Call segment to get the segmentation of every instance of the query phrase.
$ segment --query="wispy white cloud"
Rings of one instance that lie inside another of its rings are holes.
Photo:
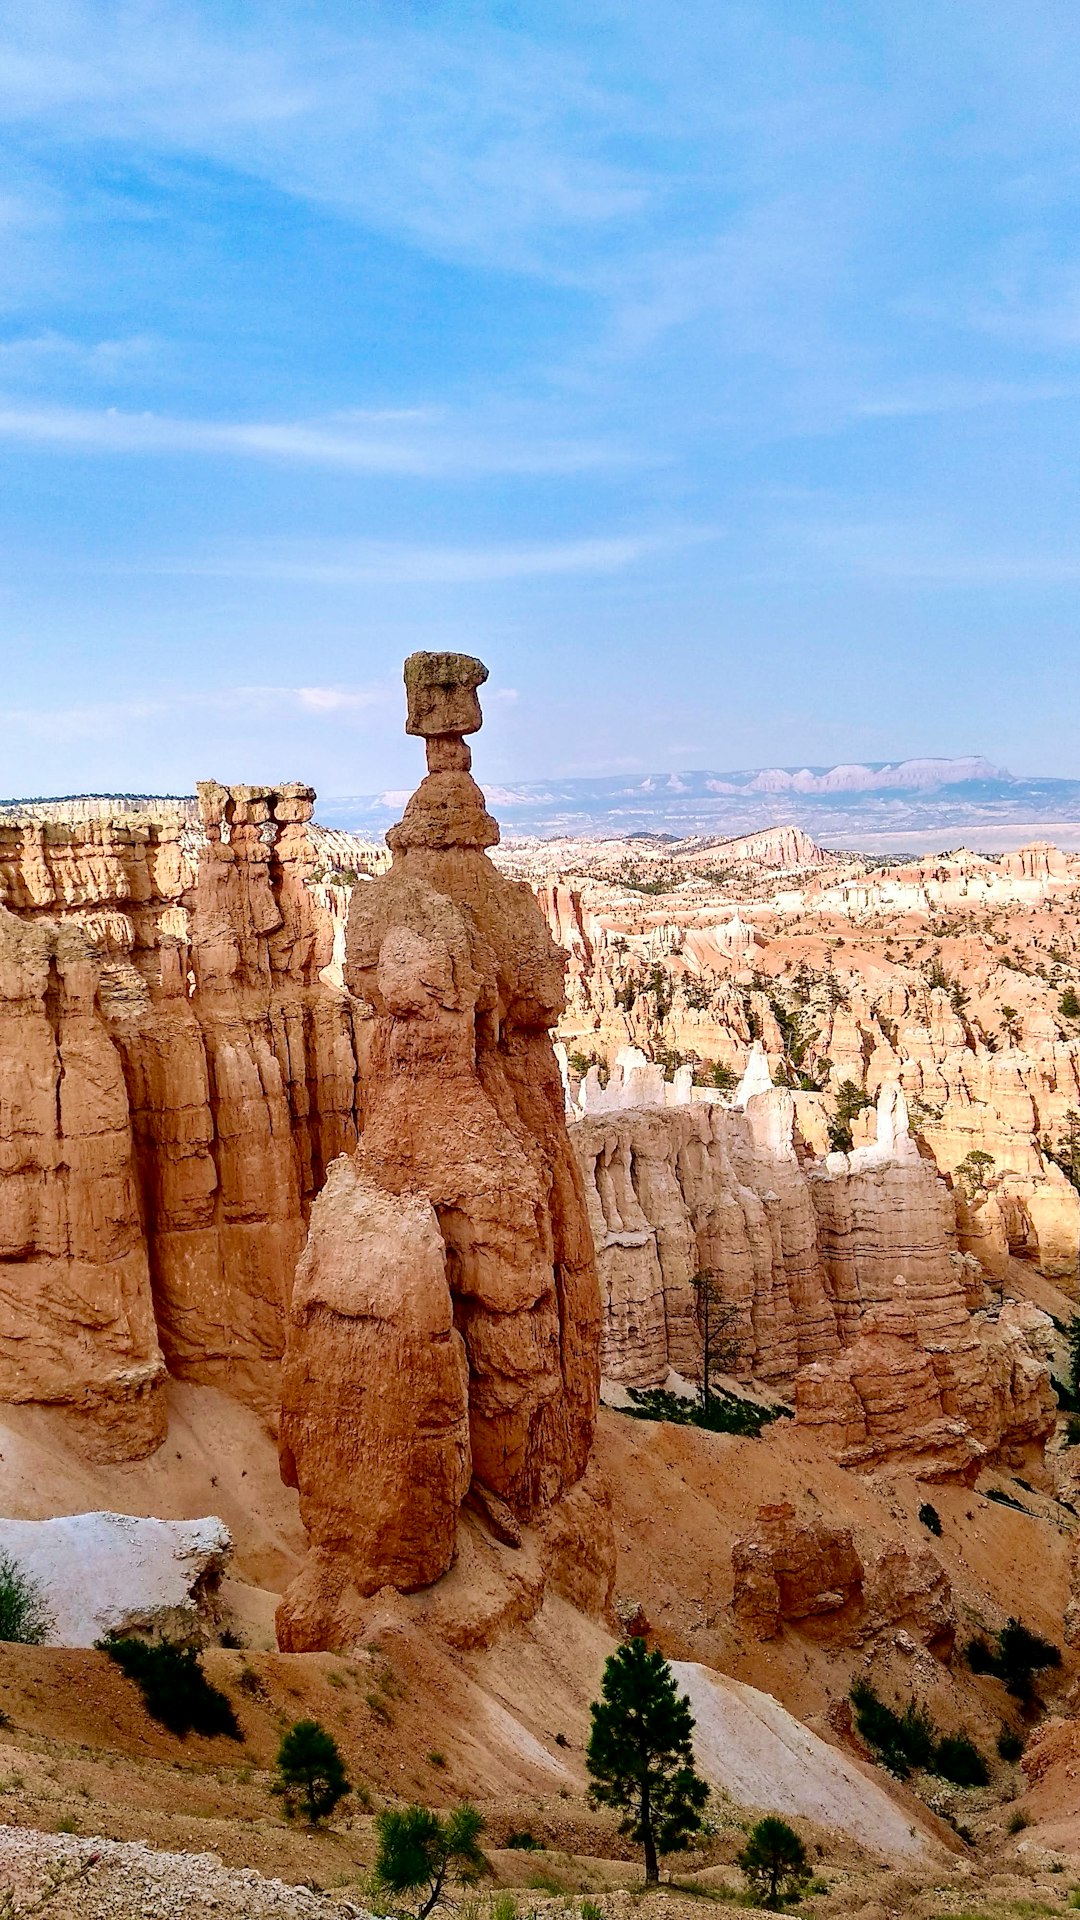
[[[715,529],[678,528],[661,532],[595,537],[549,543],[455,547],[372,541],[313,543],[290,553],[275,549],[239,549],[213,557],[162,563],[159,571],[181,574],[228,577],[332,588],[371,584],[449,585],[494,582],[564,574],[617,572],[659,554],[719,539]]]
[[[853,522],[800,529],[794,537],[814,568],[847,577],[883,583],[973,588],[1068,585],[1080,579],[1080,558],[1075,551],[1007,548],[982,549],[972,546],[962,532],[915,524]]]
[[[854,412],[865,418],[901,418],[989,408],[1034,405],[1080,398],[1080,382],[1073,381],[929,380],[889,393],[866,397],[856,402]]]
[[[110,379],[121,373],[146,369],[158,349],[149,335],[139,334],[111,339],[84,341],[51,329],[0,340],[0,379],[11,379],[66,368],[95,377]]]
[[[166,720],[183,721],[214,715],[240,720],[301,713],[319,718],[376,712],[400,698],[400,687],[387,681],[360,687],[246,685],[190,691],[169,690],[128,698],[0,707],[0,726],[53,743],[100,740],[143,729],[147,723],[160,724]]]
[[[397,411],[352,411],[313,421],[233,421],[177,418],[159,414],[0,403],[0,438],[65,452],[134,457],[198,456],[264,460],[389,475],[440,477],[488,473],[559,474],[624,463],[631,457],[613,447],[581,442],[505,437],[476,438],[461,422],[441,412],[412,409]],[[4,346],[0,343],[0,374],[4,369]]]
[[[89,0],[58,0],[47,21],[32,7],[9,16],[0,46],[0,115],[10,123],[51,123],[60,139],[117,138],[212,157],[306,199],[322,202],[453,253],[499,257],[504,266],[535,265],[542,239],[575,228],[593,230],[632,215],[652,197],[645,175],[603,149],[613,133],[623,138],[635,131],[634,102],[596,80],[581,54],[544,38],[498,27],[385,18],[336,9],[302,19],[278,10],[272,27],[165,0],[148,7],[108,8]]]

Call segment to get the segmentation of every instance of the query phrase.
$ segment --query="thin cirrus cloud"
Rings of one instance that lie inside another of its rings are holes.
[[[408,585],[450,585],[508,581],[567,574],[616,572],[655,556],[720,538],[717,529],[681,528],[662,532],[588,538],[550,543],[493,545],[481,547],[447,547],[373,541],[317,544],[289,556],[245,549],[211,559],[162,564],[160,572],[335,588],[369,584]]]
[[[327,686],[243,685],[183,693],[166,690],[140,698],[75,702],[65,706],[24,706],[0,708],[0,725],[24,735],[43,738],[51,744],[97,740],[105,736],[120,736],[147,723],[215,715],[225,718],[262,718],[278,713],[306,714],[313,717],[346,716],[377,711],[397,696],[396,686],[379,682],[359,687]]]
[[[631,457],[611,448],[574,441],[529,442],[497,436],[472,440],[460,434],[446,418],[419,408],[396,411],[351,412],[313,421],[215,421],[118,410],[0,404],[0,438],[63,453],[145,457],[188,455],[262,460],[390,475],[434,477],[488,473],[564,473],[621,463]]]

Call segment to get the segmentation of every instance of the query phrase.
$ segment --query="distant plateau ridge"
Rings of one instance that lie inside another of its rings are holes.
[[[490,802],[502,820],[504,838],[616,837],[645,834],[728,837],[787,823],[797,824],[829,848],[869,852],[916,852],[966,844],[986,852],[1002,851],[1034,838],[1048,838],[1065,848],[1080,849],[1080,780],[1016,776],[979,755],[961,757],[814,766],[560,778],[510,784],[482,780]],[[374,795],[320,795],[316,814],[322,824],[378,839],[400,815],[409,792],[390,789]],[[64,801],[137,807],[165,797],[127,794],[111,796],[63,796]],[[43,798],[0,802],[0,812],[46,806]]]

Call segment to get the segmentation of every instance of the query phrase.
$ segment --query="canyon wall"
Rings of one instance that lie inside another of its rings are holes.
[[[231,788],[203,784],[197,822],[182,808],[160,808],[156,816],[66,821],[8,818],[0,823],[0,1040],[4,1063],[0,1123],[0,1399],[46,1402],[86,1416],[87,1443],[119,1458],[146,1452],[161,1438],[160,1388],[165,1372],[212,1382],[270,1414],[276,1407],[286,1299],[310,1206],[330,1160],[356,1143],[359,1093],[352,1005],[319,977],[332,949],[333,925],[306,883],[315,856],[306,831],[314,797],[309,787]]]
[[[902,1092],[893,1084],[881,1093],[875,1144],[818,1159],[796,1146],[795,1100],[785,1088],[750,1093],[741,1109],[702,1099],[679,1105],[619,1108],[573,1121],[570,1133],[583,1168],[600,1275],[604,1374],[612,1380],[639,1387],[664,1384],[670,1368],[689,1378],[701,1376],[701,1340],[695,1280],[706,1275],[722,1317],[730,1373],[774,1387],[794,1399],[796,1414],[844,1464],[863,1467],[898,1461],[929,1473],[967,1473],[1001,1450],[1043,1440],[1054,1424],[1056,1405],[1048,1374],[1053,1332],[1049,1319],[1027,1303],[1004,1303],[975,1257],[960,1250],[954,1196],[910,1135]]]

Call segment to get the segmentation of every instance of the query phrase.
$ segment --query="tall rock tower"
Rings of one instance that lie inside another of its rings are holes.
[[[282,1470],[299,1491],[312,1552],[279,1610],[279,1639],[290,1649],[344,1644],[354,1601],[389,1585],[406,1592],[433,1582],[453,1559],[459,1509],[471,1486],[478,1504],[525,1524],[549,1511],[583,1475],[591,1448],[599,1381],[599,1295],[581,1178],[566,1133],[562,1088],[549,1034],[564,1004],[564,963],[528,887],[501,876],[486,855],[500,834],[473,779],[467,736],[482,726],[477,690],[488,676],[481,661],[452,653],[420,653],[406,661],[407,731],[426,740],[428,772],[388,839],[394,858],[389,873],[353,891],[347,932],[346,984],[370,1009],[362,1141],[353,1158],[336,1160],[315,1206],[290,1308],[282,1399]]]

